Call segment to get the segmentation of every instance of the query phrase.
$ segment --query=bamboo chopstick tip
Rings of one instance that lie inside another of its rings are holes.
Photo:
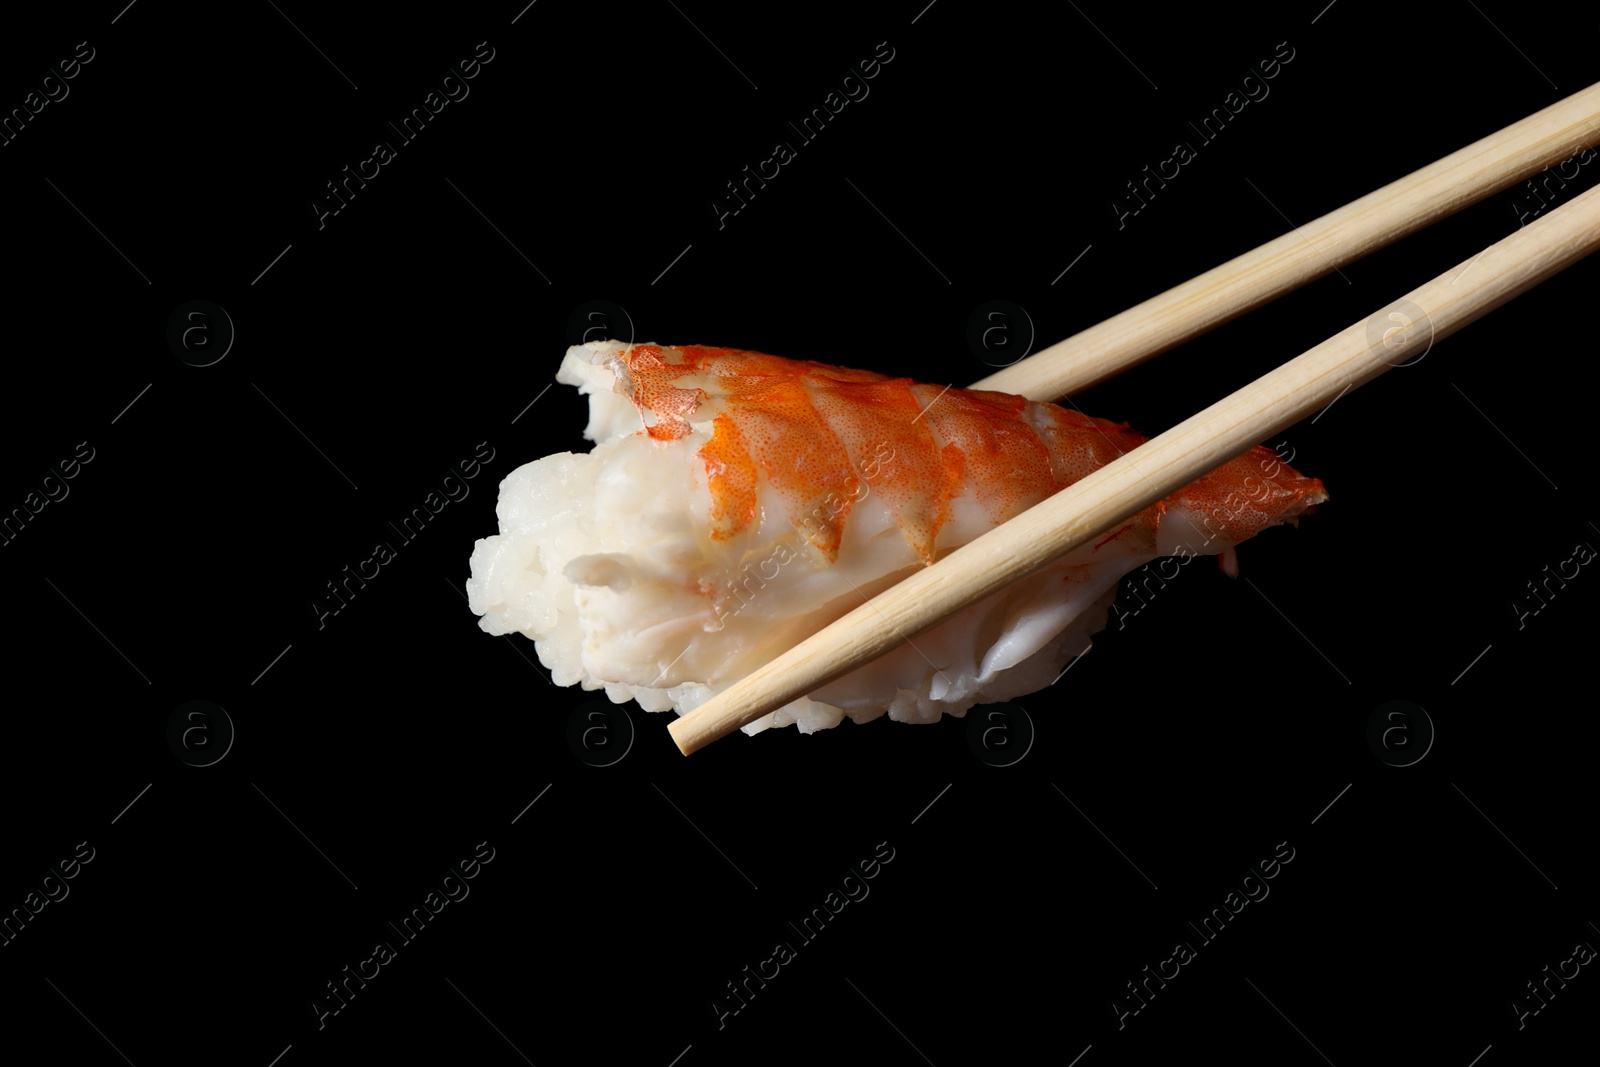
[[[695,733],[686,715],[669,724],[668,729],[669,734],[683,756],[690,756],[701,747],[703,743],[697,743]]]

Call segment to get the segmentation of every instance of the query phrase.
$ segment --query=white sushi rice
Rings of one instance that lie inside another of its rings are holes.
[[[476,542],[466,590],[485,632],[528,636],[557,684],[604,690],[613,702],[635,701],[646,710],[686,712],[922,565],[869,483],[850,511],[838,557],[833,564],[786,522],[786,510],[762,478],[756,522],[726,541],[709,537],[711,498],[699,450],[711,436],[709,420],[678,440],[659,441],[642,432],[619,342],[598,342],[570,349],[556,378],[590,396],[589,454],[557,453],[518,467],[501,482],[497,507],[499,533]],[[1157,545],[1111,542],[1081,550],[965,609],[874,661],[747,726],[747,733],[796,723],[803,734],[837,725],[846,714],[859,723],[884,715],[902,722],[928,722],[1045,688],[1104,625],[1121,576],[1179,545],[1189,526],[1181,512],[1168,510]],[[935,545],[947,551],[993,527],[969,489],[957,499]],[[1229,547],[1214,540],[1207,552]]]

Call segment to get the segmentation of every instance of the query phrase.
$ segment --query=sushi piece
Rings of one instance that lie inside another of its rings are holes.
[[[530,637],[557,684],[604,690],[613,701],[684,713],[889,586],[1144,442],[1129,427],[1008,394],[919,384],[880,374],[726,348],[595,342],[569,349],[556,379],[589,396],[591,452],[554,454],[517,468],[500,485],[497,534],[477,541],[466,591],[483,630]],[[965,609],[891,652],[743,728],[748,733],[793,723],[803,732],[879,717],[922,723],[1045,688],[1103,626],[1122,575],[1160,556],[1222,554],[1228,568],[1234,545],[1327,499],[1323,488],[1259,446],[1135,515],[1119,528]]]

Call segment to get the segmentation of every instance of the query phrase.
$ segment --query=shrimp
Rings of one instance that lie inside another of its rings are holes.
[[[591,453],[555,455],[517,469],[501,486],[500,534],[478,542],[467,592],[485,630],[529,635],[558,683],[605,689],[612,699],[683,713],[893,583],[1144,443],[1127,425],[1003,393],[915,383],[910,379],[727,348],[598,342],[570,349],[557,379],[589,395]],[[1270,450],[1259,446],[1139,512],[1104,537],[951,617],[905,645],[745,729],[798,722],[803,732],[883,715],[924,722],[1044,687],[1102,626],[1122,575],[1160,556],[1219,554],[1230,570],[1234,545],[1327,499],[1321,483],[1294,470]]]
[[[676,440],[690,434],[692,423],[711,422],[711,437],[697,452],[706,468],[716,538],[727,539],[746,527],[756,514],[758,479],[764,478],[783,505],[785,517],[834,563],[863,471],[872,489],[882,494],[909,546],[925,564],[934,562],[939,532],[950,520],[953,501],[968,491],[987,525],[996,526],[1148,440],[1127,426],[1005,393],[920,384],[880,374],[726,348],[644,344],[608,354],[621,361],[646,433],[656,440]],[[1327,498],[1319,480],[1298,474],[1267,448],[1259,446],[1136,515],[1125,528],[1153,545],[1167,507],[1204,517],[1210,533],[1236,543]],[[959,535],[945,539],[945,549],[973,538]]]

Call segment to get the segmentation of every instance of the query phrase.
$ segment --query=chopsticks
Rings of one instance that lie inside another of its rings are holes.
[[[973,384],[971,388],[1017,393],[1035,400],[1053,400],[1105,380],[1505,188],[1588,147],[1600,151],[1600,86],[1599,82],[1408,175]]]
[[[1600,188],[1595,188],[1528,225],[1179,424],[883,592],[671,724],[668,731],[686,755],[870,661],[963,608],[1111,529],[1114,525],[1330,402],[1345,389],[1359,386],[1389,369],[1396,354],[1424,335],[1439,341],[1600,247]],[[1407,304],[1423,313],[1394,335],[1387,312]],[[1041,371],[1037,380],[1048,383],[1056,378]]]

